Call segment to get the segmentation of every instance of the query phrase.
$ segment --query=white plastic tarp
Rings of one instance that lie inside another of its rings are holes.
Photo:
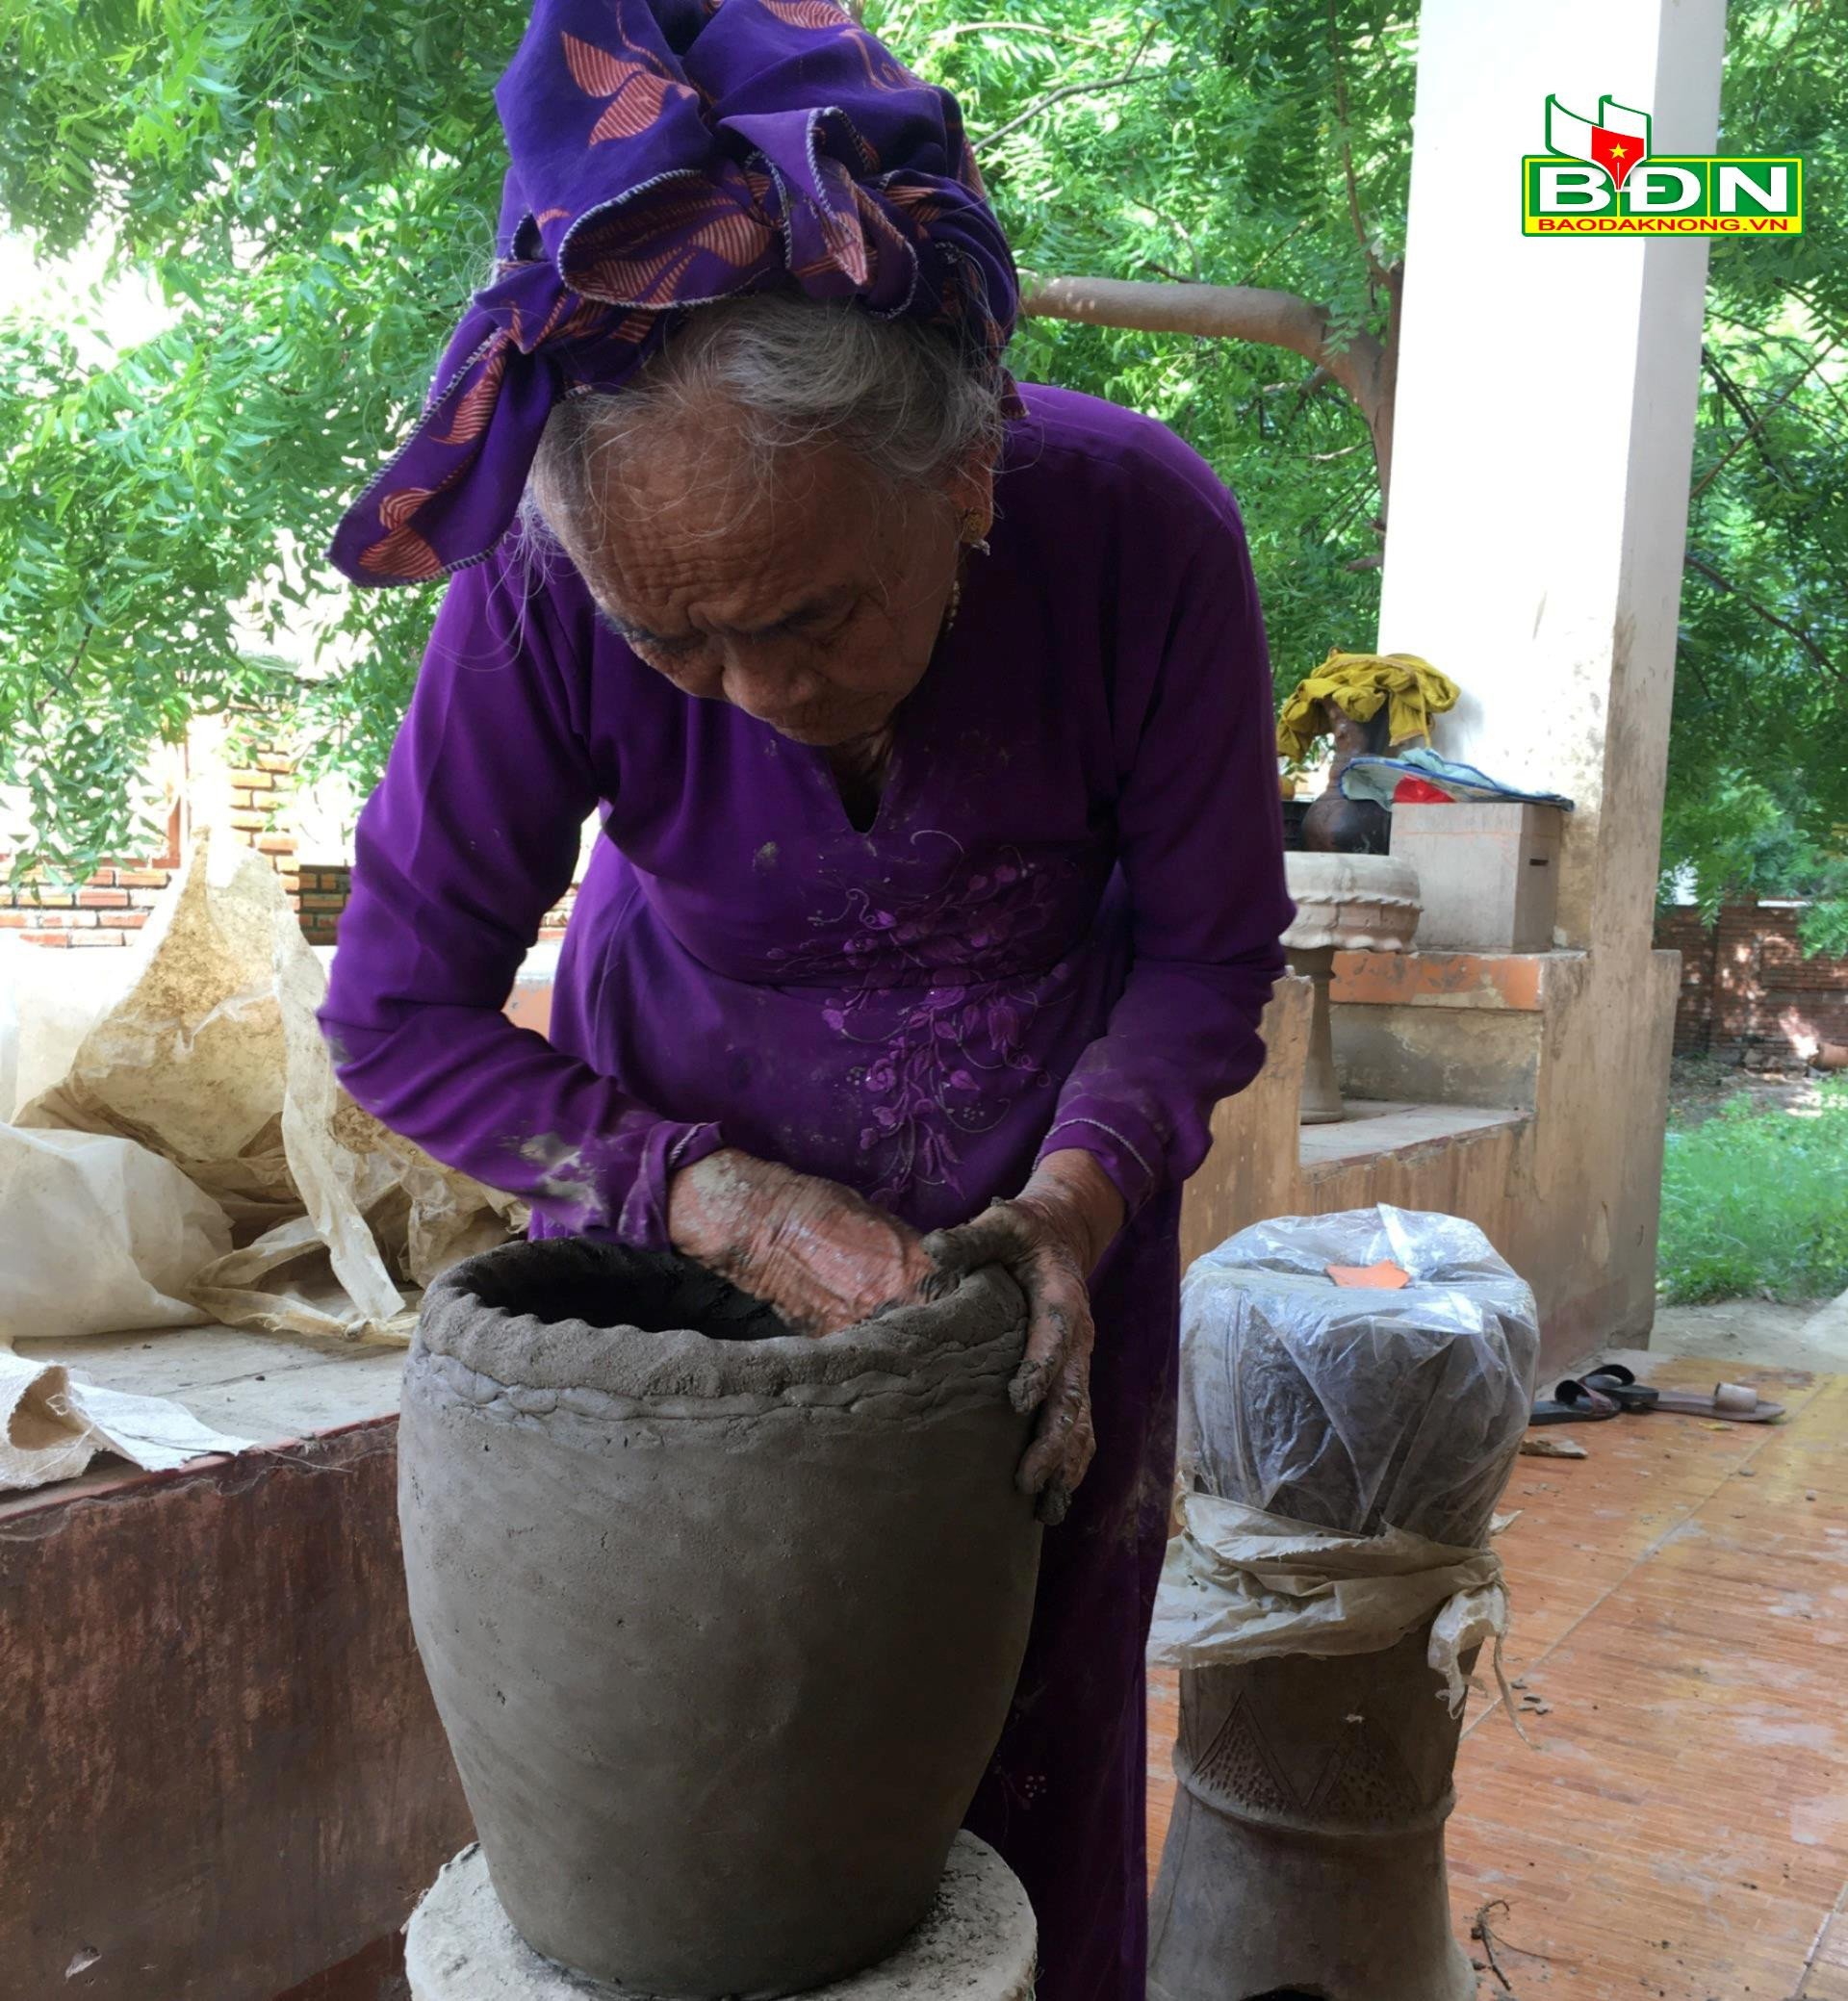
[[[1440,1545],[1397,1527],[1363,1537],[1320,1530],[1208,1495],[1192,1493],[1183,1499],[1184,1528],[1168,1545],[1148,1653],[1157,1664],[1179,1668],[1220,1666],[1285,1655],[1334,1656],[1384,1651],[1426,1620],[1432,1621],[1426,1658],[1444,1680],[1452,1710],[1460,1708],[1467,1691],[1462,1656],[1488,1641],[1495,1645],[1497,1675],[1510,1613],[1500,1557],[1492,1550]]]
[[[0,1126],[0,1346],[18,1338],[61,1339],[127,1330],[195,1324],[207,1317],[187,1293],[202,1268],[230,1249],[230,1227],[222,1210],[170,1164],[122,1137]]]
[[[505,1241],[522,1222],[520,1204],[439,1165],[369,1116],[341,1090],[315,1019],[326,979],[269,862],[238,842],[202,835],[172,894],[149,924],[136,980],[84,1033],[62,1077],[18,1110],[19,1127],[99,1134],[137,1143],[174,1167],[230,1218],[231,1241],[188,1281],[187,1296],[204,1314],[241,1327],[407,1341],[412,1293],[459,1258]]]

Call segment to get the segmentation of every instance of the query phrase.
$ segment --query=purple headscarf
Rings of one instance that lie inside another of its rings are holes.
[[[618,389],[656,350],[684,308],[792,283],[816,300],[852,299],[879,317],[909,316],[952,329],[1000,375],[1017,304],[1017,276],[950,94],[920,82],[832,0],[537,0],[526,38],[495,92],[511,157],[499,233],[497,283],[476,295],[444,354],[426,406],[409,439],[342,520],[329,554],[357,584],[424,581],[486,556],[511,525],[550,410],[566,395]]]

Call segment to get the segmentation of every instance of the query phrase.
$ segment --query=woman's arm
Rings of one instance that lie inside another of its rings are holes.
[[[1117,808],[1120,860],[1131,898],[1133,964],[1104,1035],[1085,1050],[1065,1085],[1028,1186],[965,1225],[924,1240],[941,1283],[985,1262],[1004,1265],[1020,1282],[1032,1307],[1026,1359],[1014,1386],[1017,1407],[1040,1413],[1018,1480],[1049,1521],[1061,1520],[1095,1449],[1088,1386],[1094,1334],[1087,1279],[1125,1219],[1159,1187],[1182,1182],[1206,1155],[1213,1105],[1250,1081],[1264,1061],[1257,1024],[1284,962],[1278,939],[1292,913],[1283,880],[1281,819],[1267,648],[1242,528],[1231,500],[1221,492],[1190,560],[1181,567],[1167,626],[1119,665],[1115,691],[1119,752],[1128,768]],[[1151,550],[1147,574],[1159,574],[1160,551]]]
[[[1117,706],[1130,762],[1117,806],[1120,863],[1130,896],[1132,962],[1126,984],[1102,1036],[1084,1052],[1063,1090],[1040,1158],[1073,1147],[1092,1154],[1134,1213],[1158,1188],[1183,1183],[1207,1155],[1214,1105],[1250,1083],[1265,1060],[1258,1023],[1285,962],[1279,939],[1294,911],[1286,891],[1270,677],[1263,624],[1241,523],[1229,495],[1180,571],[1168,626],[1148,657],[1119,678]]]
[[[665,1248],[669,1176],[722,1144],[716,1126],[674,1122],[636,1101],[607,1078],[508,1021],[501,1011],[543,916],[569,885],[597,789],[576,707],[586,676],[541,578],[520,556],[497,556],[455,577],[439,613],[412,704],[381,783],[360,819],[352,896],[342,921],[328,997],[321,1017],[343,1085],[363,1107],[446,1163],[524,1198],[556,1225]]]

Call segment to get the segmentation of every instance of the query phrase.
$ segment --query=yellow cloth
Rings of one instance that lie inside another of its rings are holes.
[[[1284,705],[1276,727],[1279,752],[1294,762],[1305,762],[1316,740],[1328,732],[1317,711],[1319,703],[1332,699],[1349,718],[1363,722],[1374,716],[1384,702],[1390,702],[1390,743],[1396,745],[1414,736],[1430,737],[1430,717],[1452,708],[1459,696],[1457,685],[1421,657],[1402,654],[1384,655],[1332,651],[1326,660],[1297,685]]]

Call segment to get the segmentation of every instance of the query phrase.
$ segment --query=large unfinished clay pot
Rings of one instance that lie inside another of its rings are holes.
[[[1027,1433],[1006,1392],[1023,1348],[1023,1304],[1010,1280],[983,1272],[941,1304],[907,1309],[823,1342],[783,1336],[773,1319],[683,1260],[583,1241],[514,1245],[456,1267],[429,1294],[407,1369],[400,1435],[400,1510],[413,1626],[501,1905],[531,1946],[583,1974],[653,1996],[782,1995],[848,1975],[889,1953],[930,1909],[950,1845],[1001,1730],[1025,1647],[1040,1533],[1012,1479]]]

